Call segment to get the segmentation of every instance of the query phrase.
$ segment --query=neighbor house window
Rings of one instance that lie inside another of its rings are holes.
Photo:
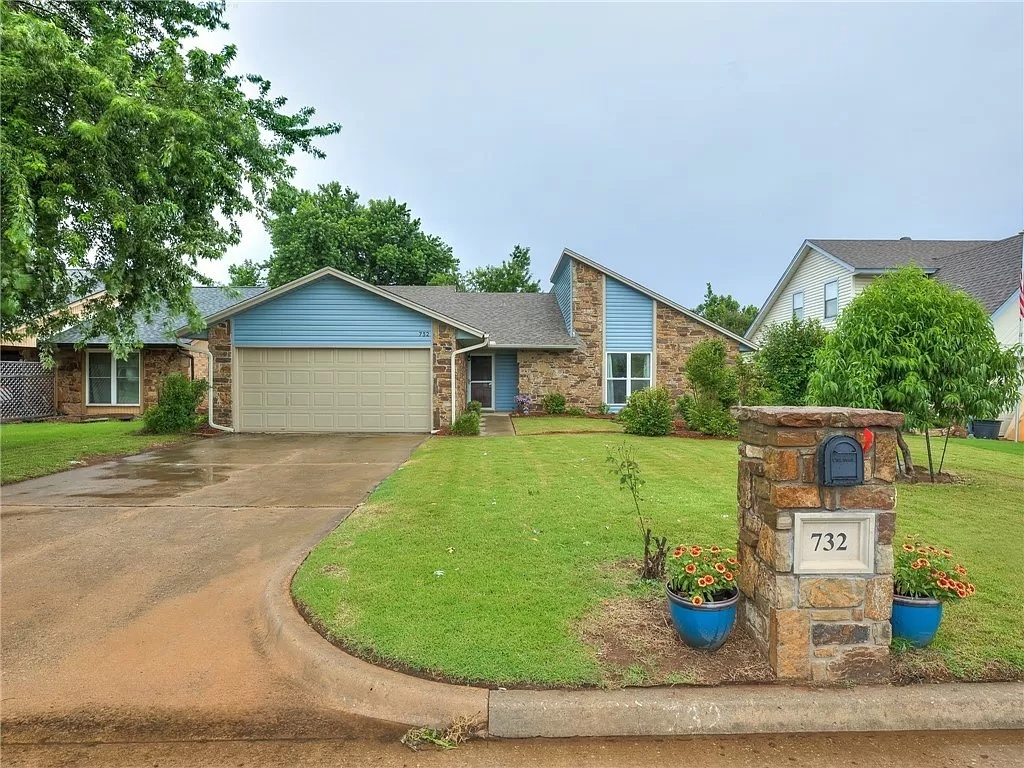
[[[651,353],[609,353],[607,363],[606,402],[610,405],[625,405],[631,393],[647,388],[651,386]]]
[[[793,318],[799,320],[803,320],[804,316],[804,294],[801,290],[800,292],[795,292],[792,297],[792,310]]]
[[[833,281],[825,284],[824,289],[824,296],[825,300],[824,307],[824,316],[826,319],[836,317],[838,313],[838,281]]]
[[[118,360],[110,352],[90,351],[86,355],[87,401],[88,405],[140,405],[140,357],[138,352],[132,353],[124,360]]]

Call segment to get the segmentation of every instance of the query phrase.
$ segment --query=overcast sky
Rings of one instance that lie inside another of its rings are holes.
[[[229,2],[229,31],[203,41],[239,45],[238,70],[260,72],[295,106],[314,105],[321,120],[342,122],[341,134],[321,142],[327,160],[298,157],[297,184],[309,187],[336,179],[370,198],[391,196],[408,203],[426,231],[443,237],[466,268],[503,260],[515,243],[529,245],[542,288],[565,245],[690,307],[700,303],[706,281],[744,302],[761,305],[804,238],[1004,238],[1021,230],[1024,210],[1024,19],[1021,4],[622,4],[378,4]],[[269,240],[258,222],[246,221],[243,244],[205,271],[222,280],[229,262],[269,256]]]

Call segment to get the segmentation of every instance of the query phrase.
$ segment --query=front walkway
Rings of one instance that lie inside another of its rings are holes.
[[[488,413],[482,414],[480,429],[480,435],[489,437],[512,436],[516,434],[512,424],[511,416],[507,413]]]

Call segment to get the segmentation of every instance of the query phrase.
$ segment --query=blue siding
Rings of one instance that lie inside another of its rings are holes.
[[[653,347],[653,299],[610,277],[605,277],[605,352],[620,351],[651,351]]]
[[[342,346],[405,347],[429,347],[432,343],[432,319],[408,308],[336,278],[327,276],[249,309],[232,318],[233,344],[245,346],[295,346],[318,347]]]
[[[564,321],[569,332],[573,334],[572,317],[572,259],[566,258],[563,263],[553,282],[553,290]]]
[[[494,403],[496,411],[513,411],[515,407],[514,399],[518,393],[518,382],[519,374],[518,370],[517,353],[513,352],[499,352],[495,354],[495,378]]]

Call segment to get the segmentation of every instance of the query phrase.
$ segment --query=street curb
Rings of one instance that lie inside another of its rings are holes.
[[[843,689],[770,686],[736,686],[709,688],[660,688],[607,691],[491,691],[489,703],[489,735],[508,738],[598,736],[646,736],[857,731],[1024,729],[1024,683],[958,683],[950,684],[903,686],[863,686]]]
[[[319,698],[344,711],[372,718],[417,726],[446,727],[458,716],[473,716],[485,721],[487,715],[489,690],[482,688],[452,685],[425,680],[378,667],[349,655],[333,645],[310,627],[293,604],[290,591],[292,577],[309,552],[306,548],[299,556],[288,561],[276,572],[263,593],[258,618],[265,631],[264,648],[279,666]]]

